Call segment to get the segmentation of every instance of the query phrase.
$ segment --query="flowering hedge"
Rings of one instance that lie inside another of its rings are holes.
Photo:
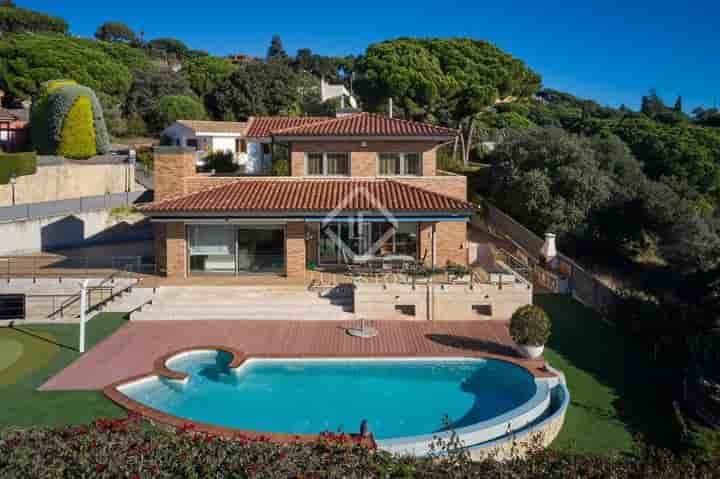
[[[263,440],[223,439],[193,432],[191,426],[175,432],[157,428],[135,417],[119,420],[101,420],[89,426],[9,431],[0,433],[0,477],[7,478],[303,478],[414,478],[432,477],[525,478],[549,477],[556,478],[656,477],[689,479],[703,477],[719,477],[720,463],[696,463],[664,453],[650,450],[634,456],[591,456],[539,451],[524,459],[518,458],[502,463],[491,460],[473,463],[451,443],[438,445],[445,454],[433,460],[396,457],[359,445],[346,435],[326,434],[316,443],[280,445]]]

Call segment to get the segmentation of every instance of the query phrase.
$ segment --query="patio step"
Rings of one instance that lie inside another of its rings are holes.
[[[192,320],[225,319],[233,320],[244,319],[280,320],[294,319],[303,320],[349,320],[354,318],[352,290],[341,290],[318,292],[298,287],[162,287],[151,299],[151,303],[144,306],[131,316],[131,320]]]

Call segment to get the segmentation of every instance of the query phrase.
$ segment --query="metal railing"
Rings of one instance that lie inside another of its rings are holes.
[[[0,222],[35,219],[68,214],[123,207],[144,202],[148,196],[146,192],[141,191],[92,196],[88,196],[79,198],[44,202],[30,203],[4,207],[0,207]]]
[[[60,282],[64,278],[102,278],[123,276],[134,277],[138,274],[156,274],[156,264],[143,262],[143,257],[137,256],[90,257],[86,256],[70,257],[38,256],[10,256],[0,257],[0,279],[8,282],[13,279],[30,278],[35,281],[41,278],[57,278]]]

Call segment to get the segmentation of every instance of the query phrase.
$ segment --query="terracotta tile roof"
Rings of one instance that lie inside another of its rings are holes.
[[[196,212],[263,212],[270,213],[285,212],[330,211],[340,206],[344,211],[365,211],[385,209],[395,212],[450,212],[465,213],[476,209],[472,204],[413,186],[391,180],[315,179],[311,180],[293,179],[271,180],[241,180],[186,195],[178,196],[141,206],[138,210],[147,213]]]
[[[454,137],[458,133],[454,130],[424,123],[403,120],[372,113],[361,113],[300,126],[287,128],[273,131],[274,136],[357,136],[380,137]]]
[[[191,120],[177,120],[177,122],[191,129],[196,133],[204,132],[213,133],[230,133],[243,135],[246,133],[249,124],[244,122],[207,121]]]
[[[11,110],[0,107],[0,120],[5,121],[27,121],[27,119],[22,117],[18,110]]]
[[[307,125],[314,123],[323,122],[333,118],[327,117],[255,117],[251,119],[249,128],[247,132],[246,136],[250,138],[259,138],[270,137],[273,131]]]

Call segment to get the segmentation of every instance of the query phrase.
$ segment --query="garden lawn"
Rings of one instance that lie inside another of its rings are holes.
[[[63,391],[41,392],[37,390],[45,381],[79,357],[78,346],[79,326],[67,324],[19,326],[12,328],[0,328],[0,428],[8,426],[51,426],[87,423],[97,418],[125,416],[125,411],[107,399],[98,391]],[[87,323],[87,345],[88,349],[107,337],[126,322],[126,315],[119,313],[102,313]]]
[[[638,349],[611,324],[600,319],[596,313],[569,297],[562,295],[536,295],[533,301],[547,311],[552,320],[552,334],[544,355],[552,366],[564,371],[571,396],[571,402],[562,431],[551,447],[558,449],[572,448],[576,452],[608,453],[615,451],[630,451],[633,446],[633,438],[639,436],[652,445],[675,448],[680,437],[670,401],[659,399],[667,396],[659,392],[646,356],[639,353]]]

